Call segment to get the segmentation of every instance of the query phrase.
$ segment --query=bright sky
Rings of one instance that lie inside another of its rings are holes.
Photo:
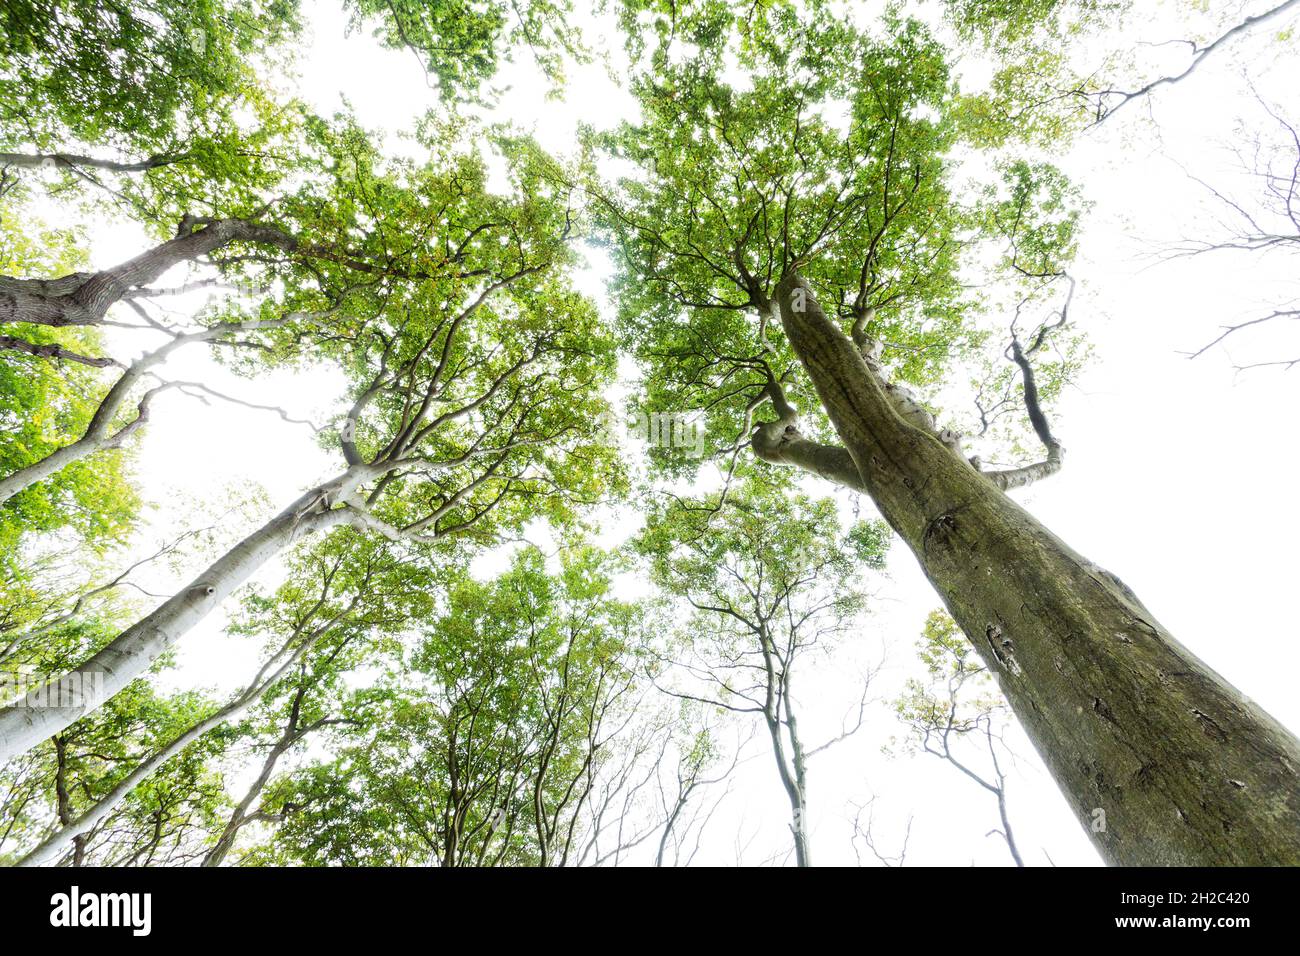
[[[1144,104],[1134,104],[1059,160],[1093,201],[1075,274],[1081,285],[1072,312],[1096,348],[1096,361],[1058,407],[1053,426],[1069,452],[1062,473],[1018,496],[1045,524],[1081,553],[1119,575],[1182,642],[1289,727],[1300,730],[1298,624],[1289,604],[1300,577],[1300,519],[1293,504],[1300,446],[1291,434],[1300,372],[1234,372],[1233,365],[1294,343],[1271,331],[1219,347],[1192,362],[1180,354],[1212,340],[1220,325],[1250,317],[1290,299],[1287,261],[1225,256],[1157,264],[1157,255],[1170,239],[1206,235],[1206,217],[1220,209],[1182,170],[1250,190],[1225,153],[1240,122],[1250,129],[1268,122],[1241,80],[1240,64],[1249,62],[1256,87],[1267,101],[1284,100],[1296,87],[1297,67],[1268,47],[1268,37],[1251,39],[1153,100],[1154,127]],[[1002,865],[1010,859],[995,836],[996,810],[989,796],[933,757],[886,757],[880,750],[900,730],[881,706],[858,736],[815,760],[810,771],[814,860],[853,863],[846,816],[875,793],[877,842],[886,853],[896,850],[912,817],[908,863]],[[158,404],[138,461],[145,495],[163,502],[207,501],[217,512],[260,487],[276,510],[337,465],[314,446],[310,431],[267,414],[219,404],[207,407],[173,392]],[[842,715],[858,699],[852,676],[889,649],[878,696],[888,699],[916,668],[912,646],[927,613],[939,604],[907,550],[898,545],[870,616],[838,657],[802,676],[805,736],[813,744],[838,732]],[[363,36],[343,37],[343,15],[328,0],[309,6],[314,40],[305,53],[298,90],[319,110],[333,111],[345,96],[368,127],[400,131],[432,103],[421,71],[410,53],[385,51]],[[756,736],[704,841],[698,861],[722,863],[761,862],[788,843],[786,806],[762,739]],[[1027,741],[1015,729],[1007,738],[1019,758],[1008,783],[1012,822],[1028,864],[1090,864],[1098,859]],[[506,72],[514,83],[497,112],[531,129],[547,148],[564,151],[578,121],[605,125],[628,113],[630,102],[599,64],[574,69],[567,99],[553,102],[526,66]],[[202,378],[216,387],[323,423],[337,383],[280,373],[248,381],[233,378],[196,350],[167,366],[168,377]],[[232,687],[251,673],[252,657],[212,619],[185,638],[174,683]],[[99,222],[91,230],[94,261],[107,266],[143,247],[139,235]],[[1139,39],[1158,42],[1183,35],[1166,5],[1155,5]],[[608,264],[595,255],[582,287],[603,302]],[[157,517],[158,533],[194,520],[165,503]],[[1178,58],[1178,49],[1144,50],[1144,54]]]

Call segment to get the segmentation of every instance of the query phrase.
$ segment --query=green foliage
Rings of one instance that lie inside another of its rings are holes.
[[[34,535],[64,531],[89,552],[101,552],[121,542],[138,508],[137,496],[128,482],[125,453],[115,450],[94,459],[76,462],[41,484],[28,488],[0,508],[0,572],[6,579],[21,575],[21,565],[35,560],[30,553],[23,558],[24,541]],[[8,475],[81,437],[96,407],[104,371],[71,362],[60,363],[9,349],[0,349],[0,474]],[[52,277],[73,271],[84,263],[84,254],[73,235],[47,228],[29,212],[19,213],[15,205],[0,206],[0,273]],[[38,346],[54,344],[88,355],[103,354],[98,331],[15,324],[2,331]]]
[[[441,865],[542,865],[572,862],[589,785],[603,762],[606,739],[629,686],[640,615],[636,607],[613,598],[610,558],[587,545],[564,549],[553,572],[544,553],[530,546],[519,551],[504,574],[485,583],[458,572],[416,646],[393,659],[386,676],[366,697],[367,707],[355,713],[346,744],[330,764],[303,768],[276,784],[270,802],[282,809],[283,822],[268,845],[253,852],[253,859],[309,864],[384,865],[436,862]]]
[[[569,22],[574,12],[569,0],[524,0],[506,3],[501,0],[346,0],[355,27],[374,23],[374,34],[387,46],[408,48],[420,59],[426,71],[437,80],[440,93],[447,100],[473,93],[496,73],[502,61],[513,61],[515,48],[526,49],[542,71],[556,83],[562,83],[565,61],[583,58],[581,38]]]
[[[972,127],[972,101],[960,93],[949,72],[949,50],[921,24],[891,13],[870,33],[829,5],[714,3],[636,6],[630,13],[642,66],[632,82],[642,110],[641,120],[587,140],[623,176],[596,189],[596,215],[621,267],[614,286],[622,344],[637,358],[642,378],[631,402],[646,411],[693,415],[703,424],[709,457],[742,450],[755,420],[763,421],[769,380],[779,382],[807,439],[834,440],[817,396],[787,342],[771,302],[776,281],[793,270],[806,280],[823,309],[847,332],[860,319],[867,337],[879,344],[886,380],[934,388],[987,362],[998,394],[1017,388],[1001,352],[1015,302],[1001,294],[1011,289],[1043,301],[1057,290],[1046,286],[1073,258],[1081,199],[1055,167],[995,150],[1007,139]],[[651,457],[659,473],[673,478],[691,474],[703,459],[660,450]],[[1083,354],[1077,342],[1065,347],[1058,374],[1046,370],[1043,391],[1050,401]],[[988,165],[1001,182],[968,182],[963,171]],[[1016,443],[999,432],[1002,447]]]
[[[918,383],[937,378],[969,322],[969,304],[957,271],[970,217],[950,192],[947,157],[957,142],[951,111],[951,85],[942,48],[916,21],[890,21],[886,39],[874,39],[814,5],[804,20],[783,4],[760,5],[733,42],[731,32],[682,31],[710,36],[711,45],[662,65],[633,84],[644,114],[641,121],[592,140],[610,157],[636,170],[606,187],[598,204],[600,219],[624,266],[615,288],[623,339],[642,364],[649,410],[703,409],[712,448],[732,446],[746,406],[766,382],[759,355],[784,384],[793,404],[808,416],[818,406],[774,319],[763,315],[762,303],[788,268],[799,268],[823,303],[848,325],[856,309],[875,309],[870,333],[888,343],[886,358],[895,376]],[[701,22],[719,11],[716,3],[699,14]]]
[[[296,33],[297,4],[291,0],[240,0],[230,3],[207,0],[148,0],[142,3],[96,2],[89,0],[17,0],[6,4],[0,18],[0,56],[5,66],[0,78],[0,128],[21,133],[39,149],[61,148],[69,139],[148,155],[166,150],[190,123],[230,96],[239,93],[255,78],[249,60]]]
[[[979,146],[1016,143],[1051,149],[1097,120],[1107,74],[1117,67],[1114,56],[1099,64],[1095,57],[1081,64],[1073,61],[1073,42],[1094,36],[1104,28],[1115,29],[1134,8],[1130,0],[944,0],[944,13],[964,45],[973,46],[994,71],[987,88],[962,97],[962,130]]]
[[[0,832],[0,863],[14,863],[42,837],[77,817],[116,787],[134,768],[141,756],[161,746],[214,708],[212,702],[200,693],[188,692],[165,696],[138,680],[95,712],[28,754],[0,768],[0,791],[8,792],[10,804],[4,808],[5,829]],[[202,835],[214,825],[226,802],[218,778],[210,766],[222,750],[219,738],[207,738],[196,742],[129,794],[128,798],[77,842],[68,859],[80,865],[176,865],[191,861],[201,845]]]
[[[692,609],[689,617],[680,621],[674,637],[703,661],[723,661],[776,648],[791,659],[797,650],[836,636],[867,603],[863,570],[882,567],[891,534],[882,522],[860,521],[845,525],[832,498],[813,499],[788,486],[752,475],[718,502],[679,499],[650,507],[645,528],[635,539],[635,548],[649,560],[651,577],[667,599],[683,599]]]
[[[1115,15],[1128,7],[1128,0],[944,0],[945,13],[964,39],[981,39],[990,44],[1012,44],[1036,36],[1049,36],[1058,40],[1066,35],[1084,30],[1106,17]]]
[[[990,184],[985,191],[985,214],[988,218],[987,227],[992,234],[1003,237],[1008,245],[1004,259],[1005,266],[1030,278],[1051,277],[1062,271],[1074,257],[1077,250],[1077,229],[1084,206],[1077,189],[1059,169],[1047,163],[1016,159],[999,164],[1000,183]]]
[[[333,328],[319,343],[320,355],[341,365],[350,385],[355,450],[364,460],[377,460],[400,447],[417,463],[459,462],[463,467],[419,470],[391,481],[375,511],[386,520],[402,527],[420,519],[434,502],[446,500],[487,450],[503,449],[486,481],[443,518],[438,528],[474,522],[465,532],[490,541],[493,527],[517,528],[538,517],[560,524],[573,520],[576,506],[594,501],[623,482],[615,452],[596,427],[606,406],[602,392],[616,371],[612,342],[592,302],[575,291],[566,275],[575,258],[569,239],[580,226],[570,192],[557,165],[530,141],[501,131],[492,141],[507,165],[511,191],[501,196],[488,190],[485,156],[454,147],[424,166],[392,163],[388,171],[375,171],[369,154],[358,147],[337,174],[356,183],[333,208],[331,220],[312,221],[306,240],[354,250],[391,273],[351,297],[352,311],[365,319],[351,327]],[[360,220],[402,223],[401,231],[375,227],[360,234],[354,225]],[[438,415],[421,408],[422,389],[436,397]],[[376,389],[375,383],[399,370],[402,381]],[[290,206],[311,209],[310,198],[300,193]]]
[[[149,169],[27,168],[0,181],[0,274],[28,279],[67,276],[87,267],[77,233],[48,229],[28,213],[42,199],[122,207],[161,239],[220,216],[255,219],[263,234],[216,250],[201,268],[256,294],[209,304],[190,317],[194,326],[304,313],[288,324],[243,332],[214,353],[242,376],[284,367],[344,383],[317,438],[339,466],[377,469],[353,497],[323,504],[368,518],[288,551],[278,585],[243,592],[227,633],[254,646],[265,666],[294,661],[245,715],[203,736],[134,789],[73,851],[77,863],[194,862],[233,826],[242,863],[381,865],[560,865],[585,859],[600,782],[646,756],[642,741],[618,737],[637,712],[646,683],[677,652],[766,673],[770,722],[795,739],[787,694],[795,653],[845,632],[866,605],[865,574],[883,567],[891,533],[882,521],[845,521],[835,500],[807,495],[766,465],[736,459],[726,495],[652,499],[629,554],[611,556],[583,539],[595,506],[627,500],[626,468],[601,428],[621,352],[637,362],[636,412],[699,415],[709,451],[741,454],[767,391],[780,382],[809,438],[833,433],[769,302],[780,278],[796,270],[844,330],[862,320],[890,379],[936,389],[974,365],[994,436],[1013,449],[1026,430],[1001,415],[1020,409],[1020,378],[988,331],[1045,302],[1076,252],[1083,200],[1058,168],[1023,155],[1023,140],[1060,145],[1080,121],[1058,41],[1116,6],[1108,2],[945,3],[950,26],[997,61],[988,90],[960,91],[943,37],[895,8],[866,27],[839,3],[634,0],[619,3],[640,117],[608,133],[584,132],[577,161],[560,162],[515,130],[456,119],[451,101],[479,96],[502,64],[527,52],[555,82],[582,53],[568,0],[344,0],[353,26],[418,56],[444,103],[412,131],[417,159],[397,154],[354,115],[318,116],[274,90],[267,77],[290,66],[299,23],[296,1],[20,0],[0,12],[0,151],[70,153],[146,163]],[[0,666],[56,672],[73,668],[123,629],[129,601],[75,605],[82,587],[46,573],[73,552],[92,570],[130,536],[139,507],[124,451],[113,450],[72,464],[0,507]],[[145,679],[0,772],[0,856],[6,863],[103,797],[141,761],[221,706],[201,693],[165,695]],[[77,439],[116,373],[0,349],[0,473],[8,474]],[[969,645],[946,616],[929,619],[920,653],[928,678],[909,683],[896,709],[917,740],[979,728],[998,703]],[[707,717],[754,690],[725,677],[715,698],[690,697],[663,732],[658,757],[674,749],[682,793],[705,783],[725,751]],[[575,284],[576,241],[594,236],[617,256],[613,327]],[[1041,398],[1050,403],[1087,353],[1062,331],[1034,355]],[[4,334],[102,356],[99,331],[10,323]],[[691,477],[702,459],[656,446],[651,479]],[[616,582],[639,558],[658,594],[642,602],[623,601]],[[556,554],[513,542],[538,523],[564,542]],[[231,809],[251,762],[265,768],[244,809]],[[488,579],[469,570],[484,555],[508,565]],[[996,182],[965,183],[969,166],[994,170]],[[33,641],[11,636],[54,619]],[[994,275],[997,292],[971,291]]]
[[[93,167],[56,173],[55,192],[80,192],[95,183],[94,199],[123,200],[149,220],[174,220],[196,203],[234,204],[275,179],[277,136],[286,130],[278,107],[271,104],[261,78],[283,68],[281,53],[298,34],[297,0],[101,2],[97,0],[19,0],[5,5],[0,20],[0,149],[21,152],[83,154],[130,163],[149,163],[149,170],[121,176]]]
[[[895,700],[894,707],[899,719],[909,730],[906,747],[924,750],[929,746],[947,746],[947,737],[959,738],[975,731],[982,731],[992,715],[1005,710],[1005,704],[971,646],[956,624],[945,612],[936,610],[928,616],[918,647],[918,656],[927,669],[928,678],[924,681],[909,678],[902,694]],[[943,739],[945,744],[933,745],[931,739]]]

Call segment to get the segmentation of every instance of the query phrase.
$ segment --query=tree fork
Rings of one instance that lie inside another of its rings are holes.
[[[901,419],[849,338],[824,314],[804,280],[792,272],[776,288],[781,321],[861,479],[855,486],[871,496],[892,528],[905,540],[951,613],[988,667],[1106,862],[1121,865],[1300,865],[1300,741],[1173,638],[1120,580],[1076,553],[939,440]],[[781,460],[780,449],[754,447],[767,460]]]

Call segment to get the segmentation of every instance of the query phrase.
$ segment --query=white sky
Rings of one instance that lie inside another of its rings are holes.
[[[1294,59],[1257,37],[1153,100],[1159,132],[1146,121],[1147,107],[1135,103],[1060,160],[1093,202],[1075,274],[1082,284],[1072,312],[1095,346],[1098,359],[1061,403],[1053,424],[1069,453],[1062,473],[1018,496],[1036,516],[1077,550],[1120,576],[1180,640],[1287,726],[1300,729],[1298,624],[1289,603],[1300,580],[1300,521],[1294,506],[1299,447],[1292,433],[1300,372],[1233,372],[1246,353],[1244,338],[1189,362],[1177,352],[1204,345],[1221,326],[1287,300],[1296,280],[1286,261],[1223,257],[1155,265],[1152,256],[1166,240],[1204,234],[1204,216],[1217,209],[1172,160],[1220,185],[1233,176],[1222,155],[1238,121],[1265,122],[1240,80],[1240,64],[1247,63],[1263,97],[1285,104],[1298,79]],[[984,836],[998,821],[990,797],[934,757],[887,758],[879,751],[900,729],[882,707],[858,736],[815,760],[810,771],[814,860],[853,863],[848,841],[847,806],[876,794],[877,840],[886,852],[895,848],[913,817],[908,863],[1003,865],[1010,861],[998,839]],[[276,509],[337,466],[314,446],[308,429],[283,423],[272,415],[167,394],[158,404],[139,457],[139,478],[146,496],[162,502],[157,527],[186,526],[191,514],[176,505],[198,498],[218,508],[260,486]],[[305,52],[298,89],[318,110],[333,111],[345,93],[365,126],[400,131],[432,103],[413,55],[382,50],[365,36],[343,37],[343,15],[328,0],[309,7],[314,40]],[[855,664],[876,659],[887,644],[889,668],[879,683],[882,698],[894,695],[903,677],[916,672],[912,644],[927,613],[939,604],[907,550],[897,546],[873,612],[837,660],[802,677],[805,735],[811,744],[838,732],[841,715],[856,701]],[[744,861],[757,863],[786,843],[786,807],[768,755],[757,736],[697,860],[727,864],[753,836]],[[1015,730],[1009,738],[1020,757],[1009,784],[1012,821],[1028,864],[1096,864],[1097,857],[1026,740]],[[599,65],[573,69],[567,100],[555,103],[528,68],[506,71],[516,81],[497,113],[529,126],[547,148],[566,150],[577,122],[612,123],[629,108],[629,101]],[[337,383],[274,372],[249,381],[232,378],[196,350],[168,364],[167,377],[202,378],[218,388],[322,422]],[[221,634],[221,620],[211,620],[185,638],[173,683],[232,686],[251,672],[249,649]],[[95,263],[109,265],[144,247],[139,234],[104,222],[90,226]],[[1155,41],[1186,35],[1169,21],[1169,6],[1152,4],[1139,38]],[[581,282],[601,301],[606,264],[596,258]],[[1271,330],[1258,337],[1254,359],[1281,337]]]

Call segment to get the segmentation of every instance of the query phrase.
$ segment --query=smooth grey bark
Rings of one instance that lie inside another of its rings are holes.
[[[62,820],[64,826],[49,836],[17,864],[24,867],[54,864],[72,847],[79,847],[86,834],[91,831],[138,786],[166,762],[186,748],[191,743],[222,724],[236,719],[257,703],[284,674],[305,655],[325,629],[322,628],[302,641],[283,662],[277,663],[292,646],[292,639],[264,665],[247,689],[235,699],[208,717],[196,722],[142,762],[107,794],[75,819]]]
[[[76,169],[80,167],[100,169],[115,172],[142,172],[184,160],[184,155],[157,154],[142,160],[126,161],[99,158],[78,154],[60,152],[52,153],[26,153],[0,152],[0,167],[31,168],[51,168]]]
[[[433,416],[434,403],[443,396],[444,376],[451,363],[451,338],[459,327],[494,292],[537,269],[529,267],[488,285],[451,322],[439,361],[412,400],[387,448],[366,462],[347,428],[339,436],[348,469],[331,481],[315,487],[209,567],[198,579],[118,636],[77,671],[102,681],[104,697],[111,697],[146,672],[155,660],[268,560],[303,534],[343,524],[383,534],[393,540],[432,540],[444,531],[462,531],[497,505],[516,476],[498,474],[498,470],[513,449],[538,443],[540,439],[518,436],[519,420],[506,441],[490,446],[485,442],[502,424],[489,424],[467,450],[438,462],[420,453],[419,446],[440,428],[474,414],[503,389],[507,381],[540,356],[541,342],[503,371],[476,397]],[[391,526],[371,513],[370,508],[396,470],[410,464],[424,474],[458,467],[489,456],[497,456],[478,475],[447,496],[436,509],[402,527]],[[70,706],[23,707],[15,704],[0,710],[0,762],[25,751],[101,705],[102,700],[83,699]],[[356,401],[348,420],[355,422],[368,402],[409,374],[438,337],[437,329],[408,364],[390,369],[387,349],[375,378]],[[440,530],[438,522],[494,476],[506,480],[506,490],[459,525]],[[33,695],[56,695],[61,679],[55,677]],[[359,487],[372,479],[381,479],[367,498],[356,495]],[[528,405],[521,414],[530,414],[537,406]]]
[[[29,487],[52,476],[71,464],[101,451],[120,447],[126,440],[148,422],[152,400],[157,394],[170,386],[165,384],[149,389],[139,398],[135,417],[114,430],[113,425],[135,386],[154,368],[166,361],[176,350],[193,343],[211,342],[231,333],[279,327],[305,317],[300,313],[294,313],[281,319],[220,323],[198,331],[177,336],[170,342],[146,354],[130,365],[110,388],[79,439],[0,479],[0,504]]]
[[[789,660],[779,661],[766,621],[760,621],[757,629],[765,668],[766,692],[762,713],[767,727],[780,779],[791,809],[791,831],[794,843],[797,867],[812,866],[807,827],[807,781],[806,758],[790,696],[791,668]],[[788,734],[791,752],[787,757],[784,734]]]
[[[686,800],[689,796],[689,789],[679,793],[679,796],[667,818],[659,842],[656,854],[655,867],[663,867],[666,853],[673,830],[681,813],[685,809]]]
[[[757,432],[753,450],[763,459],[845,477],[841,484],[867,492],[913,553],[944,603],[993,674],[1023,726],[1106,862],[1127,865],[1300,865],[1300,741],[1176,640],[1121,581],[1072,550],[982,474],[933,436],[900,417],[854,343],[825,315],[806,283],[793,271],[777,285],[781,323],[844,447],[821,446],[800,437],[795,422],[783,423],[779,434]],[[795,311],[791,293],[798,287],[803,310]]]
[[[79,699],[69,706],[21,706],[21,701],[0,710],[0,764],[29,749],[89,713],[148,671],[155,660],[208,614],[264,564],[300,537],[354,520],[353,508],[332,506],[348,496],[377,471],[368,465],[355,465],[332,480],[309,491],[214,562],[191,583],[127,629],[77,669],[81,675],[102,675],[103,699]],[[53,678],[35,696],[49,695],[63,704],[58,695],[60,678]]]

